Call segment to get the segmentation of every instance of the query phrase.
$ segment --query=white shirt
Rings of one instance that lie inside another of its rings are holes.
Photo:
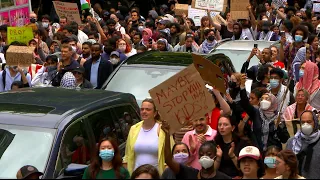
[[[2,78],[3,71],[0,72],[0,92],[9,91],[11,90],[11,86],[14,81],[22,81],[21,76],[22,75],[18,72],[15,76],[16,77],[11,77],[10,72],[8,67],[4,69],[6,70],[5,86],[4,87],[3,80],[3,76]],[[26,77],[30,87],[32,87],[31,84],[31,76],[28,72],[26,76]]]
[[[80,44],[82,44],[88,40],[88,37],[83,31],[79,30],[78,31],[78,39]]]

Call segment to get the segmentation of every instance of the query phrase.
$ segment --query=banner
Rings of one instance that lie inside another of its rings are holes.
[[[70,3],[57,1],[53,1],[53,2],[56,12],[60,19],[63,15],[64,16],[68,18],[68,21],[74,21],[78,23],[79,25],[82,24],[80,17],[79,10],[77,4],[78,3]]]
[[[211,95],[206,88],[204,83],[199,73],[196,69],[193,64],[192,64],[167,80],[150,90],[149,92],[155,103],[159,113],[162,119],[167,121],[171,127],[170,132],[171,134],[177,131],[182,127],[188,122],[205,116],[205,114],[211,112],[215,108],[215,104]]]
[[[24,67],[29,67],[34,61],[34,57],[33,55],[35,47],[21,46],[9,46],[9,47],[6,53],[6,64],[9,65],[14,65]]]
[[[15,41],[21,42],[27,44],[28,46],[28,42],[32,39],[34,38],[33,32],[31,27],[8,27],[7,36],[8,40],[8,44],[10,44]]]
[[[4,25],[5,24],[10,25],[9,12],[7,11],[3,12],[1,12],[0,15],[0,25]]]
[[[216,11],[220,11],[220,12],[224,11],[227,5],[227,0],[193,0],[192,3],[192,8],[202,9]]]
[[[23,8],[12,10],[10,10],[10,16],[11,22],[11,26],[12,26],[16,27],[14,26],[20,27],[25,25],[29,23],[30,22],[29,17],[29,8],[27,7],[25,7]]]

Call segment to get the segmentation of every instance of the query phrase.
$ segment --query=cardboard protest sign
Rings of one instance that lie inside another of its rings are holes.
[[[289,133],[290,137],[294,137],[294,136],[297,132],[297,131],[301,129],[300,120],[298,119],[294,119],[291,121],[285,121],[288,133]]]
[[[10,46],[7,51],[6,54],[6,64],[9,65],[18,65],[22,67],[28,67],[33,63],[34,59],[33,53],[35,48],[34,47],[22,46]]]
[[[8,28],[7,34],[8,44],[10,44],[15,41],[22,42],[20,43],[25,43],[27,45],[30,40],[34,38],[33,31],[31,27],[8,27],[7,30]]]
[[[181,15],[185,14],[187,16],[188,15],[188,11],[189,5],[187,4],[176,4],[175,7],[175,15]]]
[[[226,10],[227,4],[227,0],[192,0],[191,6],[193,7],[191,8],[202,9],[215,11],[219,11],[221,12]]]
[[[150,90],[149,91],[150,94],[155,103],[160,115],[162,119],[166,120],[169,124],[171,128],[170,129],[171,134],[177,131],[182,127],[188,122],[194,120],[198,118],[205,117],[205,114],[211,112],[215,108],[215,104],[211,95],[206,88],[204,83],[199,73],[196,69],[193,64],[192,64],[167,80]]]
[[[68,18],[68,21],[74,21],[78,23],[79,24],[81,24],[81,21],[78,7],[76,3],[70,3],[57,1],[53,1],[54,6],[58,16],[59,16],[60,19],[63,15],[64,16]]]
[[[236,20],[237,19],[247,19],[249,17],[249,13],[247,9],[247,8],[250,4],[248,0],[231,0],[230,3],[230,10],[232,11],[230,11],[232,19]]]
[[[224,84],[224,77],[222,73],[220,68],[216,65],[214,64],[210,61],[206,59],[201,56],[196,54],[192,54],[193,58],[193,63],[195,67],[200,74],[202,78],[205,82],[211,86],[215,86],[220,92],[225,94],[226,92],[226,88]]]

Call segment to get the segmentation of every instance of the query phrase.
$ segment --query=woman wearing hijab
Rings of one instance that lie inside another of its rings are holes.
[[[307,91],[310,95],[310,105],[314,107],[316,109],[320,109],[320,93],[319,89],[320,85],[320,80],[318,79],[319,75],[319,71],[317,65],[314,63],[310,61],[306,61],[306,62],[302,64],[300,68],[299,73],[300,78],[298,83],[297,83],[295,87],[294,94],[296,96],[298,90],[303,89],[307,90]]]
[[[300,118],[301,128],[295,135],[295,136],[289,139],[287,143],[286,149],[292,150],[297,156],[299,163],[299,171],[304,178],[309,179],[320,179],[319,165],[320,151],[319,152],[320,146],[320,141],[319,122],[316,114],[312,111],[307,110],[303,112]]]
[[[170,45],[166,39],[162,38],[160,38],[157,42],[157,47],[156,49],[160,51],[165,51],[170,52],[174,51],[171,49],[173,49],[171,45]]]
[[[310,46],[306,46],[308,47],[303,47],[298,50],[298,52],[297,52],[292,64],[292,68],[296,83],[297,82],[298,82],[300,77],[299,76],[299,68],[302,62],[306,61],[310,61],[312,51]]]
[[[140,43],[138,43],[142,46],[145,46],[146,48],[151,49],[153,44],[155,43],[153,39],[152,38],[152,34],[153,36],[152,30],[148,28],[145,28],[142,32],[142,39]]]
[[[241,80],[240,89],[240,94],[241,100],[240,102],[244,110],[249,116],[253,122],[253,133],[257,139],[258,146],[264,153],[270,145],[274,145],[282,149],[282,143],[286,143],[289,138],[289,134],[287,130],[284,122],[280,122],[278,126],[276,126],[276,123],[278,115],[278,102],[275,96],[270,93],[266,93],[261,97],[260,101],[260,105],[258,109],[251,105],[248,98],[245,86],[246,76],[242,74]]]

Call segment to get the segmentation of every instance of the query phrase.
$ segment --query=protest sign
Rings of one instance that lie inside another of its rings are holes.
[[[211,112],[215,108],[215,104],[211,95],[206,88],[204,83],[199,73],[196,69],[193,64],[192,64],[167,80],[150,90],[149,92],[155,103],[161,117],[161,119],[165,120],[169,123],[170,127],[170,132],[171,134],[177,131],[182,127],[188,122],[205,116],[205,114]]]
[[[9,15],[9,11],[3,11],[5,12],[0,12],[0,25],[5,25],[3,24],[10,25]]]
[[[219,12],[225,11],[225,10],[227,6],[227,0],[192,0],[192,5],[191,3],[192,8],[201,9],[216,11],[221,11]]]
[[[314,3],[313,6],[313,11],[316,12],[320,12],[320,3]]]
[[[190,5],[188,8],[188,14],[187,14],[189,18],[193,19],[193,20],[195,24],[195,26],[201,26],[201,19],[203,16],[207,16],[207,12],[205,10],[192,8]],[[212,18],[219,14],[220,12],[211,11],[210,14],[210,15]]]
[[[8,27],[7,36],[8,40],[8,44],[10,44],[15,41],[21,42],[27,44],[28,44],[29,41],[34,38],[33,32],[31,27]]]
[[[249,17],[249,13],[247,9],[247,8],[250,4],[248,0],[231,0],[230,3],[231,8],[229,9],[232,11],[230,11],[232,19],[236,20],[239,19],[248,19]]]
[[[226,88],[224,84],[224,77],[219,67],[208,60],[199,55],[193,54],[192,53],[193,59],[193,63],[197,70],[200,74],[205,83],[206,83],[213,87],[214,86],[222,93],[226,94]]]
[[[187,16],[188,15],[188,11],[189,5],[187,4],[176,4],[175,7],[175,15],[181,15],[185,14]]]
[[[30,22],[29,17],[29,7],[25,7],[21,8],[12,10],[10,10],[10,17],[11,21],[10,19],[11,26],[15,26],[20,27],[25,25],[29,23]]]
[[[74,21],[78,23],[78,24],[82,24],[80,17],[79,11],[78,7],[76,3],[70,3],[57,1],[53,1],[54,6],[58,16],[59,16],[60,19],[63,15],[64,16],[68,18],[68,21]]]
[[[33,63],[34,59],[33,53],[35,48],[34,47],[22,46],[9,46],[9,47],[6,53],[6,64],[9,65],[18,65],[22,67],[28,67]]]
[[[276,8],[283,7],[285,7],[286,6],[287,0],[272,0],[272,4],[274,4]]]
[[[290,137],[294,137],[294,136],[297,132],[297,131],[301,129],[300,120],[298,119],[294,119],[291,121],[285,121],[285,123],[287,128],[288,134],[289,132]]]

